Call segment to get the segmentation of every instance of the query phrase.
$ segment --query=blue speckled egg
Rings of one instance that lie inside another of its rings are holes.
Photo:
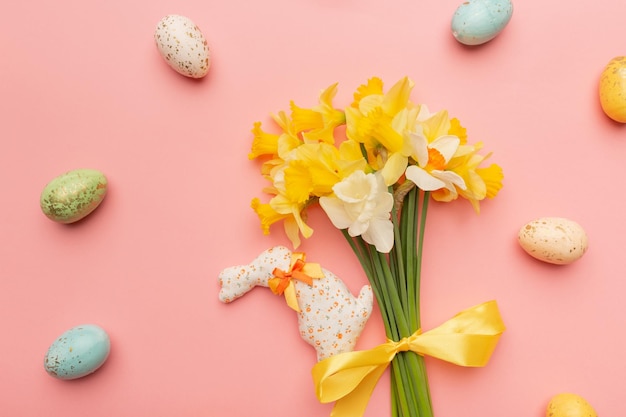
[[[467,45],[479,45],[487,42],[493,39],[503,30],[510,20],[513,12],[513,6],[510,0],[469,0],[462,3],[456,10],[453,16],[451,25],[453,36],[461,43]]]
[[[110,354],[110,340],[108,335],[101,327],[91,324],[86,324],[78,326],[66,331],[55,340],[49,348],[44,360],[44,366],[47,373],[56,378],[64,380],[76,379],[92,373],[102,366]]]

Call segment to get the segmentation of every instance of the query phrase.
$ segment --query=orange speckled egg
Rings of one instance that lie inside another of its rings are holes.
[[[546,417],[597,417],[597,413],[585,399],[578,395],[571,393],[561,393],[553,396],[547,407],[546,413]]]
[[[603,111],[612,119],[621,123],[626,123],[626,56],[619,56],[612,59],[607,65],[601,75],[599,89],[600,100]]]

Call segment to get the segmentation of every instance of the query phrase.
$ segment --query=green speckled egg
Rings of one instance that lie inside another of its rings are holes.
[[[100,171],[92,169],[77,169],[58,176],[48,183],[41,194],[40,205],[43,212],[48,218],[56,222],[65,224],[75,222],[87,216],[98,207],[105,197],[107,190],[107,179]]]
[[[47,373],[56,378],[64,380],[76,379],[91,374],[103,365],[110,353],[110,340],[108,334],[99,326],[92,324],[84,324],[68,330],[58,337],[50,346],[44,360],[44,367]]]

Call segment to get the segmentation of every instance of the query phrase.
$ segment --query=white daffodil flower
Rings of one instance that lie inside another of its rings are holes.
[[[393,225],[390,218],[390,213],[394,203],[393,197],[385,185],[384,180],[380,174],[366,174],[362,171],[355,171],[333,187],[334,196],[321,197],[319,201],[321,206],[335,227],[339,229],[348,229],[348,234],[353,237],[360,236],[368,243],[373,244],[380,253],[387,253],[392,249],[394,241]]]
[[[412,156],[416,161],[418,165],[410,165],[405,172],[406,178],[412,181],[421,189],[425,191],[433,191],[445,188],[456,195],[457,193],[455,186],[463,190],[466,189],[466,185],[462,177],[451,171],[444,170],[448,163],[458,149],[460,144],[460,140],[457,136],[449,135],[440,136],[431,143],[421,134],[409,133],[414,151]]]

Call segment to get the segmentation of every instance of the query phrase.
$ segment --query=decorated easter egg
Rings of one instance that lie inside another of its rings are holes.
[[[461,43],[467,45],[478,45],[486,43],[496,37],[506,26],[510,21],[513,11],[513,6],[510,0],[468,0],[460,4],[453,15],[451,25],[453,36]]]
[[[211,60],[209,48],[206,39],[196,24],[186,17],[178,15],[168,15],[161,19],[157,25],[154,36],[158,50],[160,54],[170,67],[182,75],[193,78],[203,78],[208,72]]]
[[[597,413],[587,401],[579,395],[571,393],[560,393],[551,398],[546,410],[546,417],[597,417]]]
[[[77,169],[58,176],[48,183],[43,190],[40,197],[40,207],[44,214],[53,221],[61,223],[72,223],[82,219],[95,210],[103,200],[107,192],[107,179],[100,171],[92,169]]]
[[[588,247],[588,238],[584,229],[577,223],[569,219],[558,217],[544,217],[531,221],[526,224],[519,230],[518,237],[519,244],[528,254],[537,259],[545,262],[560,265],[569,264],[577,260],[583,256]]]
[[[614,58],[607,64],[600,77],[599,90],[600,101],[603,111],[612,119],[621,123],[626,123],[626,56],[619,56]]]
[[[44,367],[48,374],[58,379],[67,380],[79,378],[91,374],[103,365],[110,353],[110,340],[108,335],[101,327],[91,324],[85,324],[68,330],[59,336],[50,346],[44,360]]]

